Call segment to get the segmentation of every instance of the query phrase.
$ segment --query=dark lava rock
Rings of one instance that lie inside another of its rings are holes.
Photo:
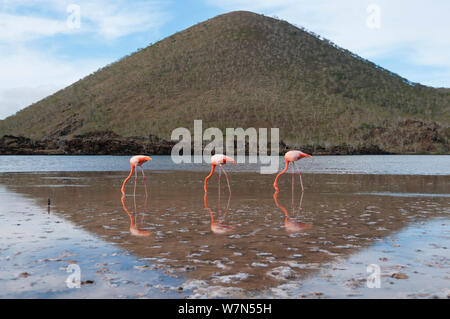
[[[152,135],[148,137],[121,137],[113,132],[107,131],[105,132],[94,132],[81,135],[76,135],[71,138],[64,138],[58,137],[41,140],[34,140],[25,137],[6,135],[0,138],[0,154],[5,155],[132,155],[139,154],[170,155],[174,142],[164,140]]]

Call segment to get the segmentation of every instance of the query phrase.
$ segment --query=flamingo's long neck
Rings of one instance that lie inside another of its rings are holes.
[[[278,178],[287,171],[289,165],[289,161],[287,159],[286,161],[286,165],[283,171],[280,172],[276,177],[273,185],[274,187],[277,191],[279,190],[278,186],[277,182],[278,184]]]
[[[207,183],[208,179],[212,176],[215,170],[215,166],[217,165],[213,164],[212,163],[210,174],[205,178],[204,183],[204,191],[207,192]]]
[[[135,165],[131,165],[131,168],[130,173],[126,179],[124,181],[122,185],[121,191],[123,195],[124,193],[125,195],[125,186],[126,182],[130,179],[135,169]]]

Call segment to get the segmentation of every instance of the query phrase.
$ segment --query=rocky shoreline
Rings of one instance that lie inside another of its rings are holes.
[[[148,138],[138,137],[121,137],[111,132],[97,132],[83,135],[77,135],[72,138],[59,138],[39,140],[35,140],[24,137],[10,135],[6,135],[0,138],[0,154],[3,155],[124,155],[145,153],[157,155],[165,155],[170,154],[172,146],[176,143],[166,141],[154,136]]]
[[[81,135],[77,135],[72,138],[57,138],[40,140],[36,140],[20,136],[6,135],[0,138],[0,155],[126,155],[139,154],[170,155],[172,148],[177,142],[168,141],[155,136],[143,137],[122,137],[112,132],[97,132]],[[291,149],[299,148],[308,153],[316,155],[357,155],[394,154],[383,150],[376,145],[367,145],[360,147],[356,147],[348,145],[337,145],[328,147],[307,145],[299,146],[290,146],[281,141],[279,149],[281,155]]]
[[[450,154],[449,140],[450,134],[450,128],[438,124],[434,122],[426,122],[415,120],[398,121],[397,126],[388,128],[369,125],[363,125],[357,129],[353,129],[350,135],[342,137],[341,141],[349,141],[349,143],[342,142],[338,144],[329,143],[325,145],[313,144],[285,143],[282,139],[279,144],[279,150],[280,156],[293,149],[298,149],[313,155],[368,155],[391,154]],[[0,155],[126,155],[139,154],[170,155],[173,147],[178,142],[166,140],[154,135],[146,137],[139,136],[123,137],[111,131],[97,131],[79,135],[68,135],[57,132],[49,137],[41,139],[35,139],[9,134],[0,138]],[[204,148],[210,141],[203,141]],[[192,143],[191,154],[194,154]],[[247,142],[246,150],[250,149]],[[235,141],[235,151],[238,145]]]

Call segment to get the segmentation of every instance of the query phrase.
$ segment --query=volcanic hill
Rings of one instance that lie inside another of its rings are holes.
[[[121,59],[1,121],[0,126],[0,145],[1,153],[125,154],[140,151],[151,151],[163,144],[160,153],[168,153],[172,129],[179,127],[193,129],[194,119],[203,119],[203,128],[218,127],[224,131],[228,127],[280,128],[283,149],[298,148],[315,153],[357,154],[362,153],[449,153],[450,90],[433,88],[413,83],[358,56],[312,33],[280,20],[249,12],[239,11],[221,15],[177,33]]]

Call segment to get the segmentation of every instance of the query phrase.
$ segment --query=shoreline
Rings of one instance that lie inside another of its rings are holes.
[[[121,138],[91,138],[77,137],[65,140],[56,139],[48,140],[33,140],[28,138],[6,135],[0,139],[0,155],[87,155],[98,156],[103,155],[120,156],[140,154],[165,155],[171,155],[172,149],[176,143],[171,141],[161,140],[155,141],[151,139],[137,137]],[[450,155],[450,152],[426,151],[421,150],[416,152],[391,152],[383,150],[377,145],[357,146],[346,145],[344,144],[326,147],[313,145],[287,145],[281,141],[279,149],[279,155],[282,156],[288,151],[298,149],[314,156],[341,155]],[[248,156],[248,145],[246,145],[246,156]],[[192,146],[190,154],[194,154],[194,149]]]
[[[5,135],[0,138],[0,155],[133,155],[137,154],[170,155],[177,142],[165,140],[156,136],[142,137],[135,136],[129,137],[121,137],[112,132],[96,132],[82,135],[77,135],[73,137],[50,138],[44,139],[33,139],[21,136]],[[395,152],[390,150],[386,150],[382,147],[376,144],[367,144],[351,145],[346,143],[334,144],[326,146],[314,144],[288,144],[280,140],[278,151],[279,155],[283,155],[288,151],[298,149],[313,156],[322,155],[449,155],[450,152],[427,147],[423,145],[414,152],[408,151]],[[245,154],[248,155],[249,145],[246,141],[245,148]],[[191,154],[194,154],[194,146],[192,143]],[[206,146],[207,142],[203,141],[202,148]],[[234,147],[236,154],[238,147]]]

